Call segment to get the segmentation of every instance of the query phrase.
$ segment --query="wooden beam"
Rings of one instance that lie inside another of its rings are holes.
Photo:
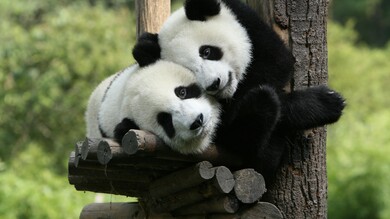
[[[149,188],[150,195],[154,198],[157,198],[169,195],[194,186],[198,185],[203,182],[210,179],[215,176],[215,171],[212,167],[212,164],[206,161],[204,161],[185,169],[177,171],[158,179],[152,183]]]
[[[99,218],[103,219],[114,218],[122,218],[137,219],[141,219],[145,218],[144,212],[138,203],[93,203],[88,205],[83,208],[80,214],[80,219],[94,219]]]

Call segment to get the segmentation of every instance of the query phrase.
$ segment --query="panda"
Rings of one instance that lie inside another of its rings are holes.
[[[140,129],[149,131],[157,135],[171,148],[183,154],[200,153],[211,143],[219,120],[219,105],[217,101],[205,93],[196,82],[194,74],[187,69],[177,64],[161,60],[143,68],[136,64],[125,69],[109,77],[100,83],[90,96],[86,113],[87,137],[96,138],[112,138],[120,142],[126,132],[131,129]]]
[[[173,13],[163,25],[158,34],[146,33],[140,37],[133,51],[133,55],[141,65],[147,65],[161,59],[169,60],[184,66],[194,73],[199,84],[210,94],[216,97],[222,106],[221,122],[217,131],[215,142],[218,146],[224,147],[246,158],[248,165],[255,168],[265,176],[266,180],[274,175],[280,163],[284,151],[292,136],[297,132],[333,123],[339,120],[345,105],[345,100],[340,94],[323,85],[316,86],[290,92],[286,92],[284,88],[291,80],[293,76],[295,60],[292,54],[273,30],[263,22],[257,14],[250,7],[238,0],[186,0],[183,8]]]

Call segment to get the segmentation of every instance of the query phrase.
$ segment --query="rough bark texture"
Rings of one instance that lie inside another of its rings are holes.
[[[137,37],[145,31],[153,33],[157,33],[165,20],[167,19],[170,14],[170,1],[166,0],[135,0],[135,4],[137,15]]]
[[[264,0],[260,1],[248,0],[246,1],[253,6],[276,31],[291,49],[296,60],[294,78],[290,85],[292,90],[299,89],[315,85],[327,83],[327,52],[326,25],[328,0],[319,0],[315,1],[305,0]],[[326,128],[316,128],[318,129],[309,130],[296,137],[288,149],[283,165],[278,174],[275,184],[271,185],[267,185],[269,201],[275,204],[282,211],[284,218],[327,218],[327,186],[326,163]]]

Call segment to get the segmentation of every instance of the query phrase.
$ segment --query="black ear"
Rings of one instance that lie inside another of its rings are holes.
[[[220,2],[220,0],[187,0],[185,3],[185,7],[184,5],[186,15],[189,20],[194,20],[205,21],[207,16],[213,16],[219,14],[221,9]]]
[[[161,49],[158,43],[158,34],[154,34],[146,32],[145,32],[138,38],[137,42],[132,51],[134,59],[136,60],[141,67],[149,65],[155,62],[161,58]]]

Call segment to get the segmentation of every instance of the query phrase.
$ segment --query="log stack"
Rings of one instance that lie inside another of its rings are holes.
[[[194,155],[184,155],[173,151],[154,135],[145,131],[135,130],[130,130],[123,139],[121,145],[109,139],[95,139],[87,138],[83,141],[77,142],[74,150],[70,155],[68,166],[69,173],[68,175],[69,183],[75,186],[75,190],[114,194],[134,197],[138,197],[140,203],[120,203],[92,204],[85,207],[79,218],[112,218],[119,213],[126,214],[125,218],[261,218],[282,218],[279,210],[272,204],[258,201],[266,191],[264,179],[261,175],[252,169],[242,168],[242,160],[213,146],[203,153]],[[105,208],[110,209],[118,209],[114,212],[104,211]]]

